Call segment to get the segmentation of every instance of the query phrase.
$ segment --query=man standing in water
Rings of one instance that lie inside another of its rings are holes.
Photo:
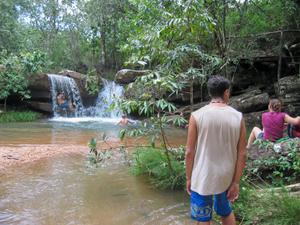
[[[229,80],[221,76],[213,76],[208,81],[207,85],[211,100],[209,104],[192,113],[189,122],[186,156],[186,169],[187,191],[191,199],[191,217],[198,222],[199,225],[209,225],[212,218],[212,207],[214,204],[214,209],[221,218],[223,225],[235,225],[236,221],[230,203],[238,198],[239,190],[239,184],[246,161],[246,129],[242,114],[228,105],[230,92],[230,84]]]

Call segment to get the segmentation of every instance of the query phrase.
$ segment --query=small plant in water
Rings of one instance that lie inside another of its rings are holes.
[[[91,138],[91,139],[88,143],[89,150],[88,159],[91,163],[96,164],[97,164],[106,160],[107,158],[108,160],[111,156],[110,152],[106,150],[97,150],[97,142],[96,138]]]

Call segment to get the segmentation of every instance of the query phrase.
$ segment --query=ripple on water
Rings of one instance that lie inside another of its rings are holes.
[[[187,198],[183,192],[163,192],[152,189],[149,184],[144,178],[132,176],[128,171],[128,167],[124,166],[124,160],[121,156],[116,157],[112,156],[110,160],[97,168],[90,166],[82,155],[65,155],[58,157],[47,159],[24,166],[18,167],[7,174],[0,182],[0,224],[36,224],[41,225],[64,224],[104,225],[125,224],[189,224]],[[8,126],[4,132],[0,124],[0,136],[5,133],[6,137],[1,139],[0,143],[19,143],[23,144],[42,143],[61,143],[65,145],[81,143],[86,144],[91,137],[99,135],[105,129],[109,132],[117,133],[119,128],[109,124],[94,122],[81,122],[65,123],[50,121],[42,124],[16,125],[11,133]]]

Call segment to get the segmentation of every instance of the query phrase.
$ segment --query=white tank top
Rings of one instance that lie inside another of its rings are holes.
[[[241,113],[229,106],[222,107],[210,105],[207,105],[192,113],[192,115],[196,122],[197,126],[197,134],[198,136],[195,148],[196,150],[193,167],[191,182],[191,189],[201,195],[209,195],[222,193],[228,189],[232,181],[234,174],[237,156],[237,147],[240,135],[240,128],[242,117]]]

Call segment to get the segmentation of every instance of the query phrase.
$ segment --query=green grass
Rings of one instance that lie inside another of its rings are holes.
[[[149,178],[152,185],[159,189],[169,189],[173,190],[178,189],[183,189],[185,185],[185,169],[183,161],[176,160],[175,155],[170,153],[171,164],[174,171],[175,172],[171,172],[168,165],[167,158],[163,150],[155,148],[139,148],[134,151],[133,157],[133,164],[130,170],[136,175],[147,175]]]
[[[238,220],[240,221],[240,224],[247,225],[276,225],[274,224],[283,225],[300,225],[300,198],[292,196],[286,192],[275,192],[269,189],[261,190],[259,191],[247,183],[248,182],[243,181],[241,187],[239,200],[234,204],[234,210]]]
[[[34,121],[40,118],[41,118],[41,114],[36,112],[28,111],[6,111],[8,112],[4,112],[0,113],[0,123],[18,122],[27,122]]]
[[[270,188],[273,186],[263,183],[268,187],[265,189],[259,188],[255,185],[245,178],[244,177],[241,183],[239,199],[233,205],[235,214],[240,225],[300,225],[300,198],[294,197],[283,191],[279,193],[272,192]],[[160,189],[175,189],[184,190],[185,185],[184,151],[172,151],[171,156],[171,162],[175,172],[173,175],[168,168],[167,159],[162,149],[152,148],[137,148],[133,155],[133,162],[131,170],[135,175],[144,175],[148,177],[152,185]],[[214,217],[217,219],[218,222],[218,217]]]

